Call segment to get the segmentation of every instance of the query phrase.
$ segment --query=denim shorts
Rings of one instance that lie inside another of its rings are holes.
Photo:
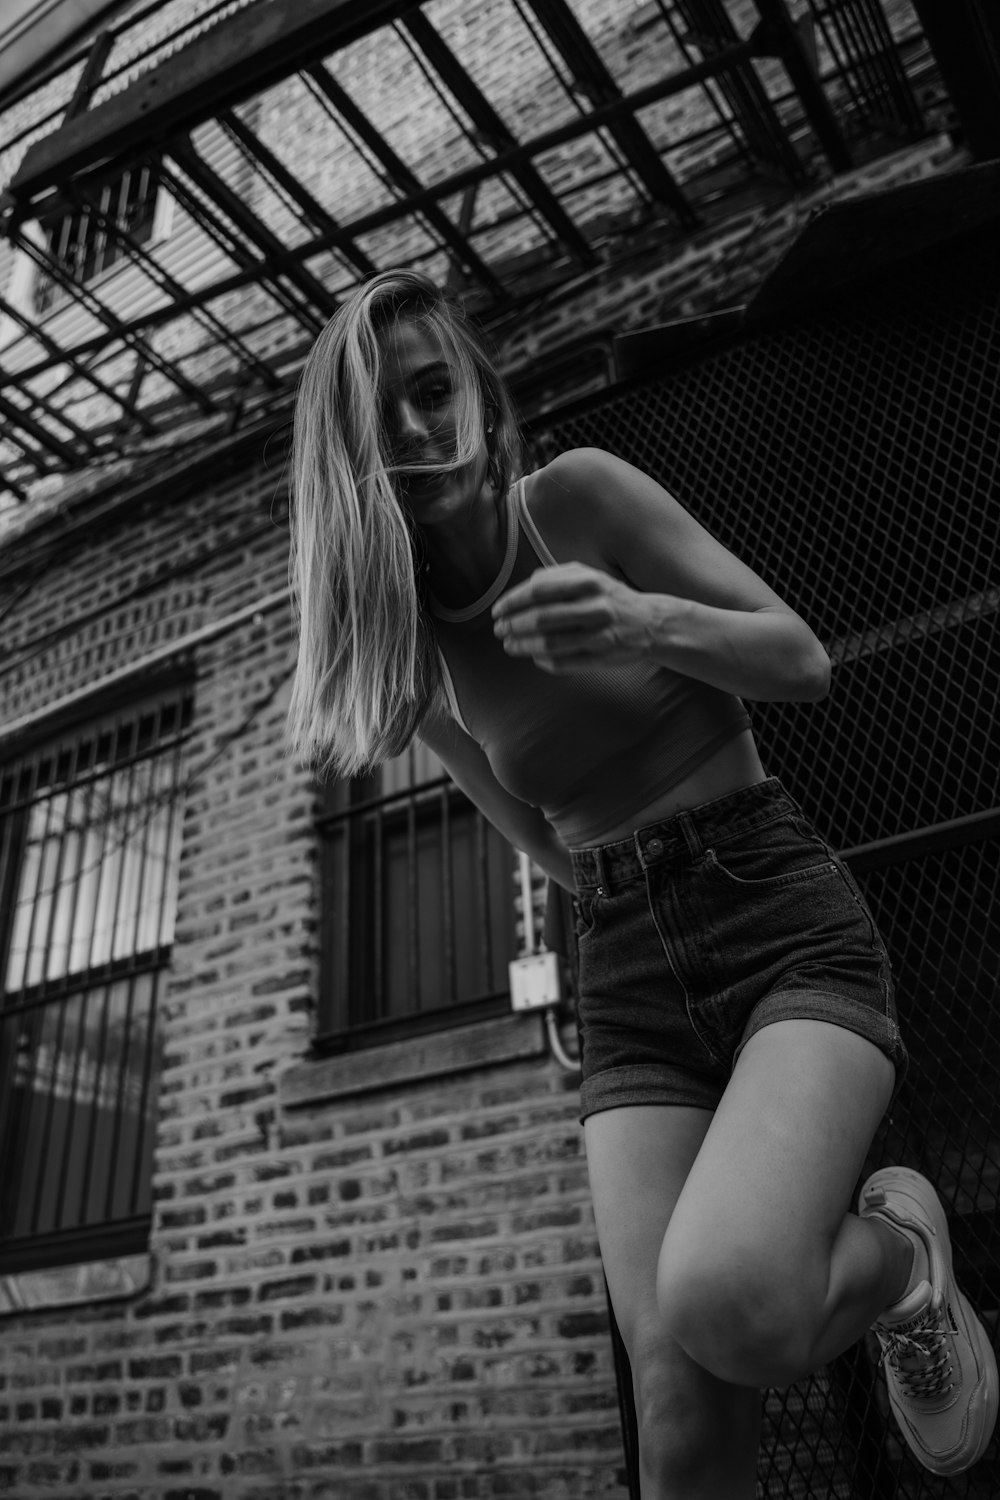
[[[600,847],[573,850],[579,963],[578,1015],[582,1052],[581,1116],[624,1105],[673,1104],[716,1108],[743,1046],[753,1034],[774,1021],[805,1018],[834,1023],[871,1040],[896,1065],[898,1089],[907,1056],[898,1030],[889,960],[866,903],[849,872],[773,777],[636,831],[632,837]]]

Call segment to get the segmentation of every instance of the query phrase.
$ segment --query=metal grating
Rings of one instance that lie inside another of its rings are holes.
[[[1000,300],[990,279],[993,245],[987,243],[965,266],[946,252],[933,257],[894,295],[888,286],[847,310],[736,346],[666,382],[629,392],[544,434],[543,449],[592,444],[609,447],[661,479],[736,553],[744,557],[810,620],[838,664],[832,696],[815,707],[756,705],[756,726],[771,759],[793,768],[804,798],[845,847],[964,814],[999,801],[1000,762],[988,753],[1000,687],[995,625],[999,601],[996,500],[1000,481]],[[811,747],[824,744],[824,763],[816,765]]]
[[[637,242],[659,255],[755,195],[766,203],[940,126],[916,101],[910,80],[935,67],[908,0],[835,0],[793,22],[787,0],[659,0],[627,10],[556,0],[486,0],[473,18],[457,0],[382,0],[362,8],[343,0],[202,7],[205,23],[193,38],[190,8],[162,0],[119,22],[50,77],[38,100],[62,99],[43,124],[32,108],[0,110],[0,178],[9,179],[0,207],[1,472],[8,496],[22,500],[85,468],[94,478],[125,462],[139,467],[285,414],[306,349],[342,294],[375,269],[408,263],[453,286],[484,321],[495,326],[554,289],[634,255]],[[107,206],[111,185],[144,168],[156,174],[158,231],[143,244]],[[55,201],[67,204],[82,234],[96,236],[109,277],[67,273],[96,263],[88,244],[60,258],[37,227]],[[51,287],[52,315],[31,293],[31,281]],[[140,46],[155,14],[159,36]]]
[[[996,1335],[1000,1288],[1000,1074],[1000,928],[996,917],[1000,863],[1000,764],[994,742],[1000,703],[998,472],[1000,461],[1000,307],[992,232],[930,257],[860,297],[781,330],[764,332],[538,434],[539,453],[585,443],[607,447],[662,479],[709,527],[803,612],[829,645],[836,664],[832,694],[822,705],[753,707],[765,759],[848,856],[873,905],[896,971],[900,1017],[912,1056],[910,1072],[868,1166],[901,1160],[932,1177],[950,1213],[959,1277]],[[860,1346],[806,1383],[767,1397],[758,1491],[761,1500],[910,1500],[994,1496],[999,1489],[995,1442],[974,1470],[950,1480],[933,1478],[912,1461],[895,1432],[871,1349]]]

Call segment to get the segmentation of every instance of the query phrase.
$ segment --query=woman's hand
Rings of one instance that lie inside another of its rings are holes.
[[[615,662],[648,658],[654,650],[665,612],[672,602],[669,596],[643,594],[604,571],[576,562],[539,569],[529,579],[508,591],[493,605],[494,631],[510,656],[530,656],[538,667],[554,673],[592,666],[596,661]]]
[[[508,653],[527,657],[549,672],[566,672],[603,663],[645,660],[734,695],[757,701],[819,701],[830,688],[830,663],[824,648],[807,623],[758,576],[715,539],[658,482],[614,456],[595,449],[579,449],[560,456],[534,477],[533,502],[542,535],[554,535],[566,549],[585,544],[597,567],[575,561],[541,569],[499,599],[494,607],[495,628]]]
[[[576,562],[541,569],[499,599],[493,607],[495,633],[509,655],[530,657],[537,666],[553,674],[588,668],[599,662],[651,661],[724,691],[759,701],[818,701],[828,692],[830,668],[826,653],[804,621],[778,599],[748,608],[725,608],[666,593],[647,593],[599,569]]]

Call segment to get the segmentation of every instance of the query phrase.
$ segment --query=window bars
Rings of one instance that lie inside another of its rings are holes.
[[[91,189],[92,207],[90,202],[65,206],[46,214],[40,221],[46,243],[47,255],[62,268],[69,283],[91,281],[127,255],[129,241],[142,245],[152,238],[159,187],[157,173],[149,163],[138,165]],[[35,278],[34,303],[36,315],[45,315],[60,300],[73,295],[65,281],[61,283],[39,270]]]
[[[321,819],[323,906],[322,972],[317,1042],[324,1049],[364,1044],[422,1028],[453,1024],[458,1020],[509,1008],[507,963],[515,955],[513,851],[446,776],[435,756],[418,743],[372,776],[330,789],[331,810]]]
[[[179,801],[181,753],[192,706],[188,690],[178,689],[143,707],[112,715],[23,754],[0,769],[0,1073],[0,1269],[42,1265],[143,1247],[148,1227],[157,1051],[156,1017],[160,975],[170,955],[176,902],[181,820]]]

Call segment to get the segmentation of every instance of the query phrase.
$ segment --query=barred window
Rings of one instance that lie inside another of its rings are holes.
[[[92,192],[93,204],[61,203],[42,217],[40,222],[49,254],[73,282],[80,284],[91,280],[128,254],[125,244],[108,226],[112,225],[138,244],[147,243],[153,236],[158,196],[158,172],[149,164],[124,170]],[[56,278],[40,273],[35,280],[34,292],[35,312],[42,316],[69,295]]]
[[[515,953],[514,858],[512,849],[448,777],[436,756],[419,742],[370,777],[330,786],[320,824],[322,847],[322,970],[318,1044],[331,1048],[365,1044],[421,1029],[429,1029],[509,1008],[507,964]]]
[[[192,707],[188,690],[176,688],[158,700],[109,715],[0,767],[0,1258],[0,1271],[54,1264],[144,1248],[148,1235],[157,1057],[156,1011],[161,975],[170,955],[176,905],[180,836],[180,757]]]

